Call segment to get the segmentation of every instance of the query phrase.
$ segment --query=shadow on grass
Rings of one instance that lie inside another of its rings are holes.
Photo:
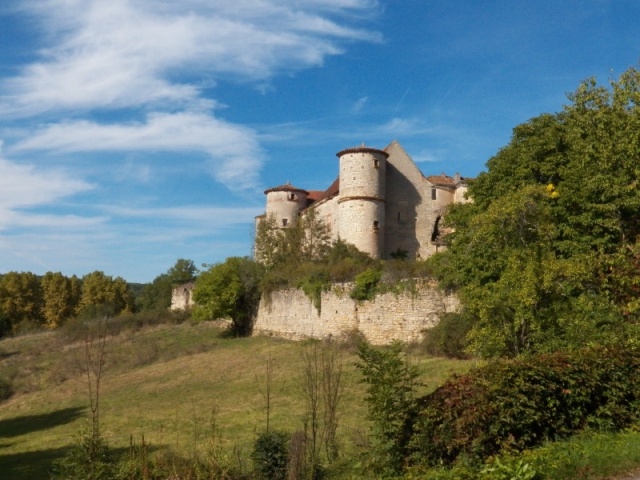
[[[27,452],[23,452],[7,454],[0,454],[0,477],[4,480],[23,480],[40,479],[45,480],[50,478],[50,474],[52,462],[63,457],[68,451],[70,447],[61,447],[63,448],[47,449]]]
[[[69,423],[75,420],[83,414],[84,407],[70,407],[44,414],[23,416],[0,420],[0,438],[10,438],[38,431],[45,430]]]

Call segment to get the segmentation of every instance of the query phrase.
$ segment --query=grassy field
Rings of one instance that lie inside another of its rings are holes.
[[[264,394],[267,378],[267,361],[272,367],[271,427],[292,431],[301,428],[305,402],[300,389],[301,355],[311,342],[292,342],[280,339],[260,337],[237,339],[225,338],[221,329],[209,324],[192,325],[185,323],[144,328],[134,334],[128,331],[108,337],[101,395],[101,432],[111,447],[126,449],[132,438],[138,443],[142,437],[153,446],[166,445],[185,455],[191,455],[203,446],[211,432],[211,424],[214,419],[224,444],[230,450],[235,447],[248,456],[256,432],[264,430],[266,422],[266,405]],[[70,342],[57,332],[47,332],[0,341],[0,378],[9,379],[16,393],[0,405],[0,477],[7,480],[46,479],[52,461],[62,456],[80,433],[88,428],[88,393],[78,365],[83,355],[83,342]],[[344,452],[354,453],[367,433],[366,407],[353,352],[345,345],[340,350],[345,388],[340,410],[339,438]],[[424,391],[433,389],[452,373],[466,371],[472,362],[432,358],[416,353],[411,356],[423,373]]]

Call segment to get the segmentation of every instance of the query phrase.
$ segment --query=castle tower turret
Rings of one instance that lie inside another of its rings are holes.
[[[342,150],[336,154],[340,160],[340,182],[338,202],[339,219],[338,232],[341,239],[356,246],[360,250],[369,254],[374,258],[380,258],[384,248],[385,196],[385,178],[387,153],[381,150],[362,146]]]
[[[268,189],[264,192],[267,196],[266,209],[266,217],[274,216],[276,222],[279,227],[289,227],[294,225],[297,221],[299,212],[307,206],[307,202],[308,192],[302,189],[297,188],[289,183]]]

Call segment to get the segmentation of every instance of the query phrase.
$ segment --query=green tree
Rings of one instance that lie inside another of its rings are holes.
[[[193,261],[191,260],[179,258],[176,262],[167,272],[169,278],[174,285],[182,284],[194,281],[197,275],[198,270]]]
[[[116,315],[124,311],[134,311],[134,303],[133,296],[126,281],[120,277],[114,278],[106,275],[100,271],[95,271],[83,277],[82,282],[82,292],[78,308],[79,313],[86,313],[106,315]]]
[[[43,322],[42,309],[42,293],[39,279],[35,274],[28,272],[9,272],[0,278],[0,317],[4,317],[5,321],[11,325],[11,330],[14,332],[24,328],[29,329],[36,327],[41,326]]]
[[[329,227],[317,214],[315,209],[308,209],[298,219],[294,226],[283,228],[278,225],[274,216],[268,216],[260,220],[257,227],[254,245],[255,253],[255,258],[269,268],[285,265],[293,265],[308,262],[320,262],[325,261],[331,248],[331,241]]]
[[[449,249],[432,260],[445,287],[458,288],[463,304],[463,312],[473,323],[470,338],[471,350],[483,356],[515,355],[528,350],[546,350],[575,345],[587,339],[600,341],[611,337],[624,318],[636,323],[640,318],[631,293],[640,283],[636,244],[640,231],[640,191],[637,187],[640,170],[640,73],[631,68],[608,88],[598,87],[593,79],[585,82],[569,97],[571,103],[556,114],[544,114],[516,127],[510,143],[487,162],[488,170],[471,183],[469,192],[475,203],[455,206],[448,213],[445,220],[454,232],[448,237]]]
[[[362,382],[367,385],[365,401],[368,405],[368,417],[372,424],[372,431],[375,442],[373,446],[373,467],[377,472],[392,476],[397,475],[402,469],[411,433],[407,420],[412,413],[413,401],[418,373],[417,368],[409,363],[402,344],[396,341],[390,346],[383,349],[377,349],[364,342],[359,343],[357,353],[359,360],[356,364],[362,375]]]
[[[231,319],[233,332],[237,335],[245,335],[251,332],[260,299],[260,282],[263,271],[263,267],[258,263],[247,257],[229,257],[224,262],[213,265],[207,270],[201,273],[195,283],[194,294],[195,307],[193,316],[197,319],[204,320],[223,318]]]
[[[161,274],[154,279],[152,283],[146,285],[143,290],[139,300],[139,304],[142,310],[167,309],[171,306],[171,298],[172,290],[175,286],[195,281],[197,274],[197,269],[193,261],[184,259],[178,259],[174,265],[165,273]]]
[[[74,315],[80,298],[80,285],[77,277],[68,278],[59,272],[48,272],[41,278],[41,284],[43,299],[43,314],[47,327],[54,328],[62,325],[69,318]]]

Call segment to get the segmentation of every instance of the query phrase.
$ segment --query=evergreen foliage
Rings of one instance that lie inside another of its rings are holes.
[[[84,434],[77,440],[65,456],[54,464],[54,472],[52,476],[54,480],[112,480],[117,477],[115,475],[116,459],[105,441],[99,436],[88,435]]]
[[[289,435],[285,432],[275,431],[271,430],[266,432],[261,433],[257,436],[251,456],[254,466],[254,470],[258,479],[263,480],[284,480],[287,475]]]
[[[356,364],[362,375],[362,380],[367,386],[365,401],[368,405],[368,417],[372,424],[372,433],[374,440],[372,455],[372,467],[378,474],[393,475],[399,473],[404,466],[407,455],[407,448],[410,436],[406,426],[411,410],[418,372],[416,367],[409,364],[402,343],[396,342],[384,349],[376,349],[364,341],[359,344],[357,352],[360,361]]]

